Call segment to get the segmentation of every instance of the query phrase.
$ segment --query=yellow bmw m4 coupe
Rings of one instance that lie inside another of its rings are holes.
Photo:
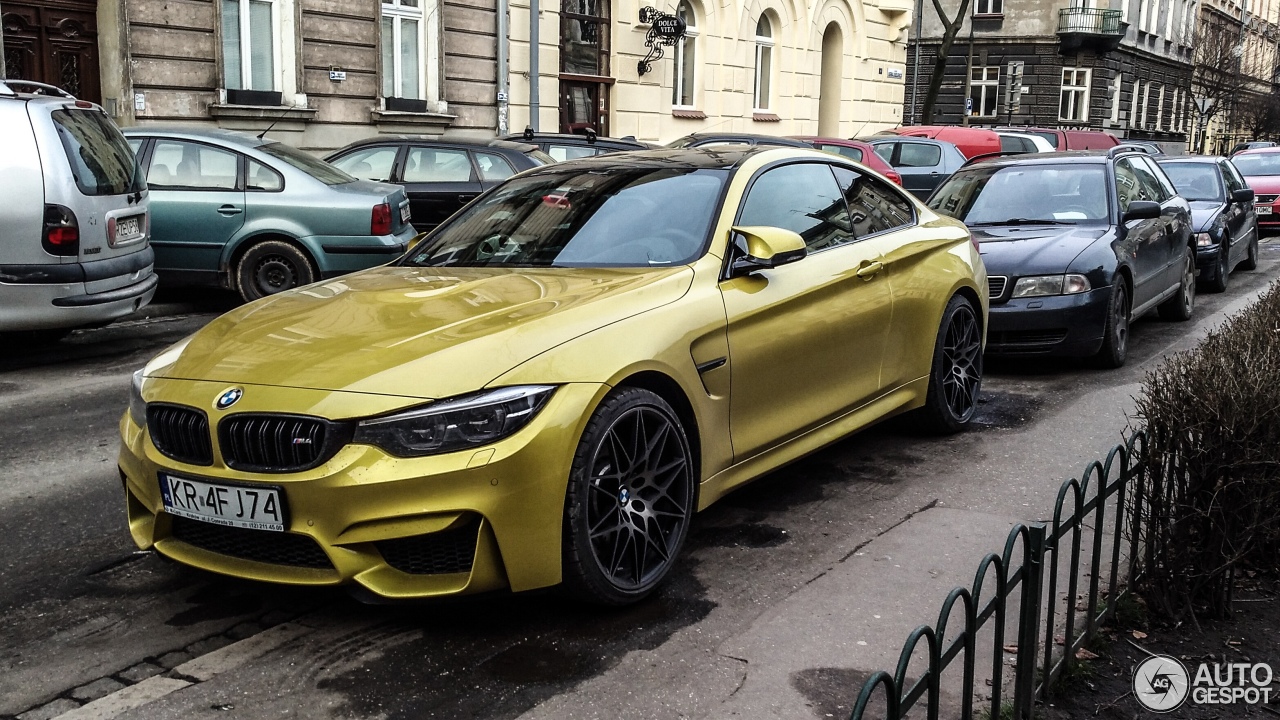
[[[135,375],[130,405],[120,424],[129,528],[136,543],[182,563],[227,575],[280,583],[354,586],[388,599],[563,586],[576,596],[604,604],[632,603],[653,591],[675,564],[694,514],[735,487],[885,418],[908,411],[937,432],[955,432],[971,421],[979,390],[988,303],[985,269],[964,225],[934,213],[873,172],[833,155],[798,148],[719,148],[615,154],[548,166],[521,174],[480,197],[390,265],[281,293],[232,311],[154,359]]]

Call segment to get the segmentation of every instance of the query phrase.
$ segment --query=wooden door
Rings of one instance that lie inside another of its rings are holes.
[[[0,7],[3,11],[4,50],[7,75],[11,78],[31,80],[57,86],[81,99],[101,103],[95,2],[28,3],[6,0]]]

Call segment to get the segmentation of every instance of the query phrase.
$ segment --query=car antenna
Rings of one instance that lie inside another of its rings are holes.
[[[288,113],[291,108],[286,108],[280,115],[273,119],[269,126],[256,136],[260,141],[279,121],[279,120],[284,118]]]

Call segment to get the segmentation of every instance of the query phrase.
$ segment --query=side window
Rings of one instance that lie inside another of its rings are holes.
[[[1134,199],[1162,203],[1171,197],[1172,193],[1166,196],[1165,190],[1157,176],[1148,166],[1145,157],[1132,157],[1124,160],[1130,167],[1138,183],[1138,196]]]
[[[804,163],[783,166],[767,171],[754,180],[743,204],[737,224],[745,226],[772,226],[794,231],[803,238],[809,251],[813,252],[853,240],[846,206],[830,167],[824,164]]]
[[[1125,158],[1115,162],[1115,175],[1120,208],[1121,212],[1127,211],[1131,203],[1135,200],[1141,200],[1148,199],[1141,196],[1141,188],[1139,179],[1133,168],[1129,159]]]
[[[1138,159],[1138,164],[1145,167],[1152,178],[1155,180],[1160,198],[1158,202],[1164,203],[1178,194],[1174,185],[1167,175],[1151,157],[1143,157]]]
[[[893,150],[897,143],[879,143],[874,146],[875,153],[883,159],[887,164],[892,164],[892,160]]]
[[[460,182],[473,182],[472,166],[465,150],[419,147],[411,147],[407,155],[403,172],[403,180],[407,183]]]
[[[910,225],[914,222],[914,214],[911,203],[885,183],[875,178],[845,168],[835,167],[834,172],[838,183],[846,201],[853,230],[856,239]]]
[[[204,190],[236,190],[239,164],[237,153],[195,143],[164,140],[156,140],[152,154],[151,164],[147,178],[148,185],[157,188],[174,188]]]
[[[1229,191],[1233,193],[1238,190],[1246,188],[1246,186],[1243,180],[1237,173],[1232,165],[1227,161],[1223,161],[1218,164]]]
[[[282,191],[284,187],[283,177],[275,170],[251,159],[248,162],[248,174],[246,189],[252,191],[275,192]]]
[[[482,181],[499,181],[513,176],[516,171],[506,159],[496,153],[476,152],[475,157]]]
[[[331,164],[357,178],[365,180],[387,181],[391,179],[394,162],[399,150],[399,146],[377,146],[357,150],[332,161]]]
[[[851,159],[857,162],[863,162],[863,151],[858,148],[840,145],[824,144],[819,144],[819,149],[829,152],[835,153]]]
[[[898,167],[931,167],[939,165],[941,161],[941,150],[939,146],[928,144],[912,142],[903,142],[900,149]]]
[[[135,157],[140,153],[141,147],[144,141],[142,138],[131,137],[126,139]]]
[[[571,145],[558,145],[554,144],[548,146],[547,153],[556,160],[562,162],[567,160],[593,156],[599,153],[594,147]]]

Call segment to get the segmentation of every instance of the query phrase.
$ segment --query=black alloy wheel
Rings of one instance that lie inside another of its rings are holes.
[[[236,267],[237,286],[243,299],[247,302],[313,282],[316,276],[307,256],[292,244],[277,240],[257,242],[242,255]]]
[[[1230,257],[1230,237],[1224,232],[1222,240],[1219,245],[1217,262],[1214,269],[1214,276],[1206,285],[1206,289],[1217,294],[1223,292],[1227,289],[1231,270]]]
[[[1164,320],[1186,321],[1191,318],[1194,310],[1196,269],[1195,264],[1195,253],[1193,249],[1188,247],[1185,254],[1178,290],[1175,294],[1159,306],[1159,314]]]
[[[566,588],[582,599],[606,605],[621,605],[638,601],[653,591],[671,569],[685,539],[694,509],[696,482],[692,452],[679,418],[662,398],[644,389],[624,388],[610,395],[593,416],[575,454],[566,502],[564,567]]]
[[[1094,358],[1100,367],[1113,369],[1123,366],[1127,358],[1127,344],[1129,337],[1130,315],[1130,303],[1128,287],[1124,279],[1118,275],[1113,286],[1112,296],[1109,302],[1102,346]]]
[[[983,370],[982,332],[977,313],[970,301],[959,295],[952,297],[945,308],[937,339],[925,404],[918,413],[919,420],[929,431],[941,434],[958,432],[969,423],[976,411]]]
[[[1247,271],[1251,271],[1257,269],[1258,249],[1260,229],[1257,229],[1254,233],[1248,249],[1246,258],[1239,263],[1238,268]]]

